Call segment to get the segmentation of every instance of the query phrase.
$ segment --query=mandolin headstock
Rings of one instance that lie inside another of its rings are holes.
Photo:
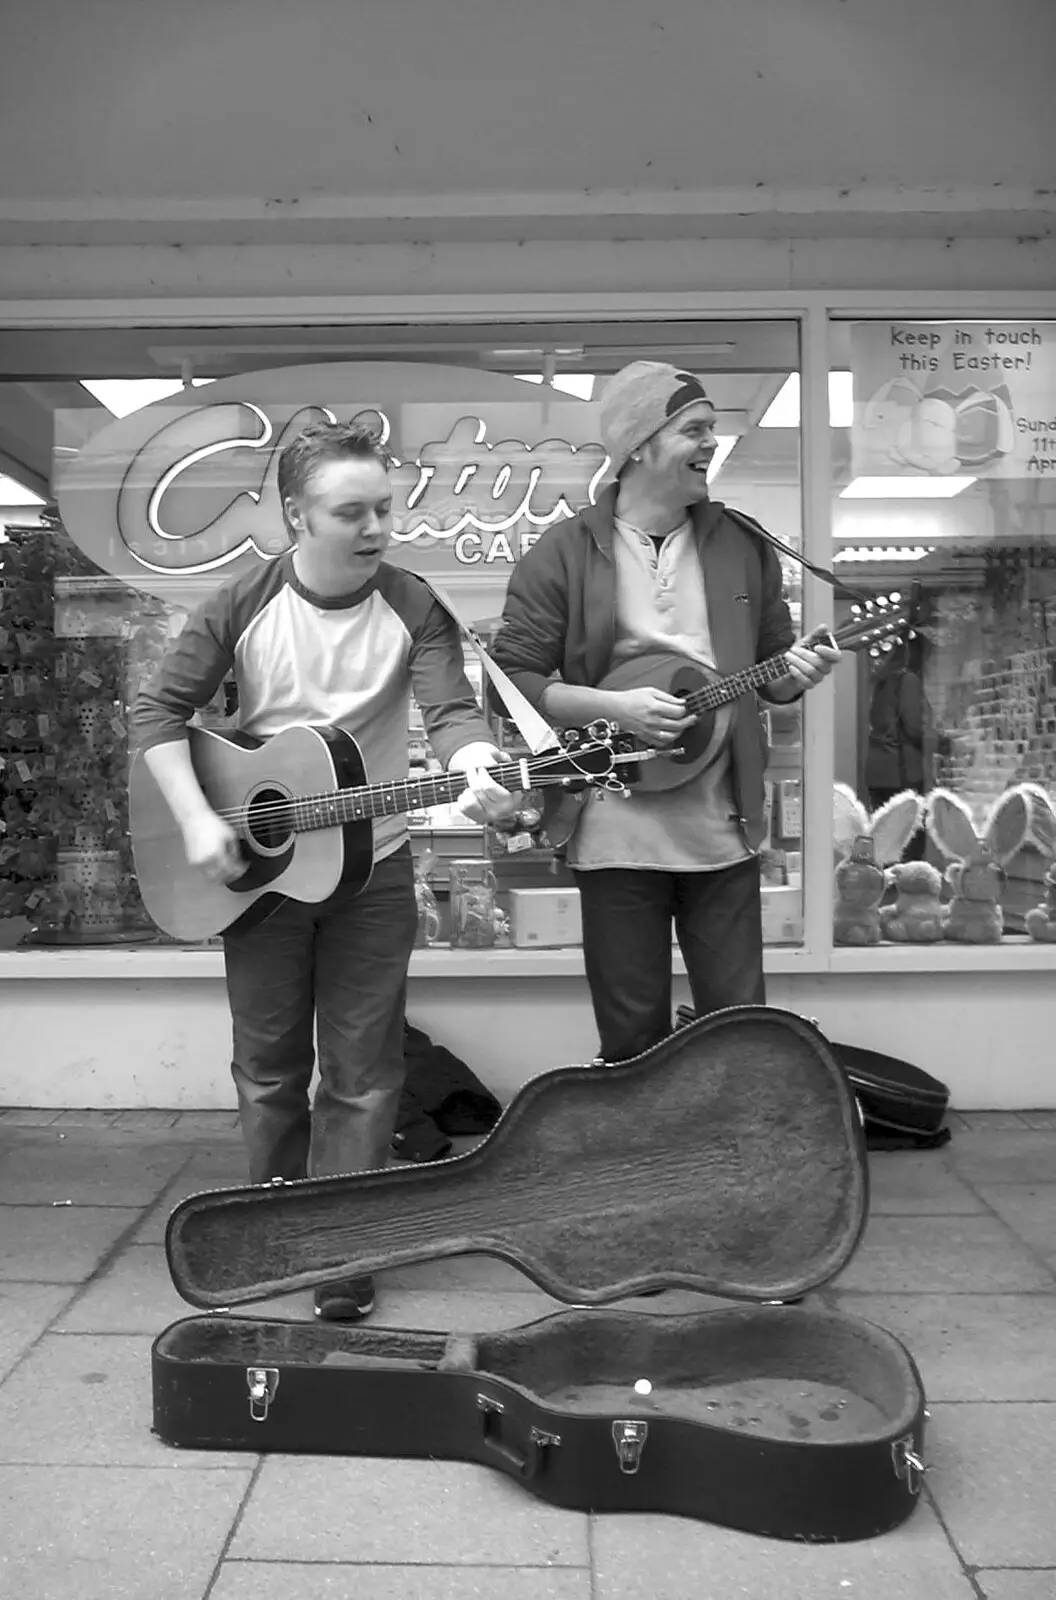
[[[874,654],[880,649],[891,649],[898,635],[905,635],[911,627],[912,617],[911,608],[896,591],[889,595],[879,595],[865,602],[856,602],[851,608],[851,618],[833,634],[836,642],[841,649],[854,651],[867,648]]]

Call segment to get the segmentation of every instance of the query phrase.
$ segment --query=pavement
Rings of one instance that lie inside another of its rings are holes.
[[[815,1297],[892,1329],[911,1349],[923,1374],[930,1414],[925,1491],[908,1523],[881,1538],[853,1544],[812,1546],[765,1539],[675,1517],[591,1515],[550,1508],[503,1474],[463,1463],[189,1452],[169,1447],[151,1433],[150,1342],[169,1323],[192,1312],[171,1286],[162,1243],[172,1204],[188,1193],[245,1181],[237,1122],[231,1113],[46,1111],[0,1110],[0,1598],[11,1600],[592,1600],[1056,1600],[1056,1111],[951,1115],[952,1142],[937,1152],[871,1154],[872,1206],[865,1238],[846,1270]],[[530,1321],[558,1307],[511,1267],[474,1256],[394,1271],[379,1279],[378,1325],[485,1331]],[[646,1316],[701,1306],[700,1297],[673,1293],[633,1304]],[[263,1314],[308,1318],[311,1297],[301,1293],[255,1308]]]

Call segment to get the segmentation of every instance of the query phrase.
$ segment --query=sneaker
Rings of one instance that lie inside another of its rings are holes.
[[[369,1276],[323,1285],[315,1291],[315,1315],[323,1320],[338,1322],[356,1322],[368,1316],[374,1307],[374,1281]]]

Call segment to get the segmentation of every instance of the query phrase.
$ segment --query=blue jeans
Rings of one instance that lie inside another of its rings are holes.
[[[261,924],[225,936],[225,966],[233,1029],[232,1069],[252,1182],[320,1176],[385,1166],[405,1074],[403,1047],[406,976],[417,928],[411,851],[407,845],[375,865],[369,884],[357,894],[341,885],[327,901],[310,906],[290,899]],[[309,1103],[317,1032],[320,1080],[313,1104]]]
[[[652,1047],[672,1030],[672,924],[684,957],[695,1010],[701,1016],[728,1006],[765,1003],[759,859],[755,857],[713,872],[685,873],[650,870],[606,869],[574,872],[582,906],[584,962],[600,1039],[600,1055],[607,1063],[627,1059]]]

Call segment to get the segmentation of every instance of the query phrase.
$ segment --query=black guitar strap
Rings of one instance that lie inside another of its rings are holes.
[[[866,604],[870,597],[842,581],[827,569],[817,566],[792,547],[770,532],[757,521],[747,514],[726,506],[726,514],[750,531],[762,537],[778,550],[833,588],[860,603]]]

